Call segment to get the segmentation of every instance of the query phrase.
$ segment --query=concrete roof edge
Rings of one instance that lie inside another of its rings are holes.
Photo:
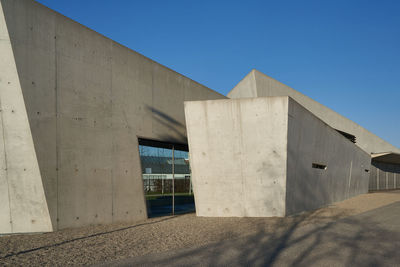
[[[248,77],[256,71],[256,69],[252,68],[254,69],[250,69],[252,70],[246,74],[242,79],[238,81],[234,87],[228,92],[226,96],[229,98],[229,94],[233,92],[238,85]]]
[[[395,152],[391,151],[386,151],[388,152],[381,152],[375,153],[371,153],[371,157],[378,157],[392,154],[395,155],[399,155],[400,157],[400,153]]]
[[[394,145],[377,135],[372,132],[359,124],[341,114],[327,106],[302,93],[299,91],[298,91],[290,86],[283,83],[261,72],[255,69],[252,70],[254,70],[256,74],[260,74],[269,78],[279,83],[289,87],[291,89],[306,97],[315,102],[325,107],[341,117],[348,120],[349,121],[359,127],[360,127],[369,133],[375,136],[385,142],[389,144],[400,151],[400,148]]]
[[[246,101],[258,99],[264,99],[279,98],[283,98],[292,99],[294,102],[295,100],[289,96],[270,96],[268,97],[256,97],[238,98],[229,98],[219,99],[201,100],[188,100],[184,101],[184,105],[185,103],[198,102],[210,102],[227,101]],[[302,104],[297,103],[300,105]]]

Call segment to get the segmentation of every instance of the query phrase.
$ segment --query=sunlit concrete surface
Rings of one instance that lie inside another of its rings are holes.
[[[49,212],[45,196],[37,159],[29,123],[23,94],[15,61],[9,33],[5,23],[5,19],[1,3],[0,4],[0,122],[0,233],[48,232],[53,230],[50,219]]]
[[[368,188],[370,164],[370,155],[368,154],[289,97],[261,97],[253,98],[185,102],[186,125],[188,130],[189,147],[197,216],[232,216],[247,217],[284,216],[316,208],[367,192]]]
[[[147,218],[138,148],[138,137],[187,144],[183,104],[185,100],[217,99],[226,97],[135,52],[32,0],[1,0],[0,25],[1,34],[0,89],[2,116],[1,149],[0,163],[1,167],[0,180],[0,233],[42,231],[94,224],[135,221]],[[7,152],[7,172],[5,166],[5,152]],[[10,220],[15,225],[12,230]]]

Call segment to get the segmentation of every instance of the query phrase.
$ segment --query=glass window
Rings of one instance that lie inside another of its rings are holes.
[[[155,141],[139,139],[139,152],[141,160],[143,182],[148,214],[149,218],[150,217],[191,212],[195,211],[191,179],[188,148],[184,145],[177,145]]]

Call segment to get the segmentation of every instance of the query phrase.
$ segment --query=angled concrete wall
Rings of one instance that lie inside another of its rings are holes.
[[[228,97],[232,98],[253,97],[284,96],[289,96],[295,100],[318,117],[334,128],[351,134],[356,136],[358,146],[368,153],[384,152],[387,151],[400,152],[400,149],[394,146],[375,135],[359,125],[321,104],[280,82],[256,70],[252,70],[237,86],[228,93]]]
[[[288,156],[287,160],[288,168],[287,174],[286,207],[286,214],[288,215],[300,212],[306,210],[310,210],[368,192],[369,172],[371,168],[370,163],[370,155],[358,147],[311,113],[297,102],[290,98],[289,105],[288,140]],[[311,167],[313,163],[327,166],[325,170]]]
[[[368,191],[368,183],[370,164],[370,156],[306,109],[289,97],[263,97],[239,99],[185,102],[186,123],[188,130],[189,148],[197,216],[236,216],[245,217],[284,216],[324,206]],[[326,170],[313,168],[313,163],[327,166]]]
[[[225,97],[89,29],[34,1],[28,0],[0,0],[5,18],[1,25],[8,28],[16,66],[18,73],[47,201],[54,229],[58,229],[93,224],[141,220],[147,217],[144,198],[137,137],[173,142],[187,143],[183,104],[185,100],[217,99]]]
[[[196,207],[196,215],[201,216],[236,216],[240,217],[285,216],[286,167],[288,108],[288,97],[277,97],[275,98],[260,98],[228,100],[185,102],[186,125],[188,130],[189,148],[192,178]]]
[[[242,98],[253,98],[258,97],[255,75],[256,72],[253,70],[244,77],[228,94],[228,97],[233,99]]]
[[[1,56],[0,65],[0,233],[43,232],[52,231],[52,226],[47,205],[37,159],[35,151],[25,105],[11,44],[3,13],[3,9],[0,2],[0,52]]]

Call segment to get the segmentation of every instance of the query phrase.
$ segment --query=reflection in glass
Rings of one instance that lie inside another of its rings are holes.
[[[148,213],[149,217],[168,215],[172,213],[182,213],[194,211],[194,201],[192,189],[190,168],[188,151],[181,150],[182,145],[176,150],[174,145],[157,142],[154,146],[147,145],[151,141],[146,141],[146,145],[142,145],[139,139],[139,151],[141,160],[143,181]]]

